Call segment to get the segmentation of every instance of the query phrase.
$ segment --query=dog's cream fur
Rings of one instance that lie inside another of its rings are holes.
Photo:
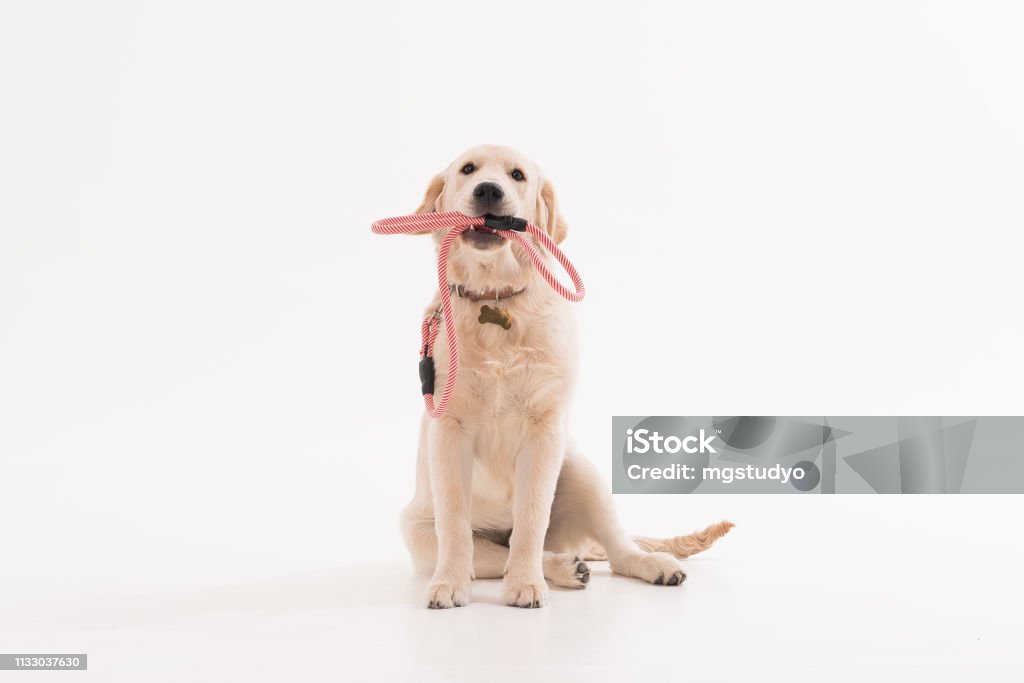
[[[503,596],[508,605],[539,608],[548,602],[546,579],[559,586],[584,588],[590,574],[583,559],[607,559],[614,573],[678,586],[686,577],[677,559],[705,549],[733,526],[725,521],[696,534],[669,539],[631,538],[619,524],[611,499],[592,464],[574,450],[566,434],[567,409],[576,374],[576,337],[571,306],[546,285],[519,246],[507,241],[480,248],[464,237],[456,240],[449,255],[449,281],[477,291],[526,288],[524,292],[501,303],[514,319],[511,330],[477,321],[482,302],[453,298],[460,348],[459,378],[447,412],[436,420],[425,414],[421,423],[415,496],[402,515],[403,534],[417,570],[432,575],[425,601],[429,607],[444,608],[468,604],[472,579],[504,577]],[[529,160],[508,147],[482,146],[468,150],[432,180],[418,212],[458,210],[470,215],[483,213],[472,191],[482,182],[498,183],[505,197],[487,212],[525,217],[561,243],[568,231],[551,184]],[[443,324],[434,349],[437,387],[443,387],[449,362]],[[427,312],[439,307],[437,292]],[[514,169],[526,177],[514,179]]]

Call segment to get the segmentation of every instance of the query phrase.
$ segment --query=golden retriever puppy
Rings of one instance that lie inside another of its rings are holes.
[[[505,603],[521,607],[542,607],[549,601],[546,579],[559,586],[584,589],[590,577],[585,559],[607,559],[614,572],[656,584],[679,585],[686,578],[678,559],[705,549],[733,525],[725,521],[696,534],[668,539],[632,538],[619,525],[611,497],[591,463],[573,449],[566,433],[567,411],[576,373],[576,337],[572,307],[546,284],[519,246],[487,231],[469,230],[454,241],[448,267],[460,349],[459,379],[446,414],[435,420],[425,413],[421,422],[415,495],[402,514],[402,531],[416,569],[432,576],[424,603],[433,609],[467,605],[473,578],[502,578]],[[469,215],[495,214],[520,216],[547,231],[557,244],[568,232],[552,185],[533,162],[510,148],[486,145],[469,149],[432,180],[417,213],[457,210]],[[443,324],[435,347],[436,387],[443,387],[449,364]],[[441,298],[436,291],[427,313],[437,310]],[[434,239],[439,245],[444,231],[435,231]]]

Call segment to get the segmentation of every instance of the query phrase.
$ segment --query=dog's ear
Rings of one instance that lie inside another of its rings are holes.
[[[537,214],[540,225],[551,237],[556,244],[560,244],[567,236],[568,226],[560,211],[556,193],[550,181],[543,179],[541,185],[538,200]]]
[[[443,173],[435,176],[429,184],[421,204],[417,207],[414,213],[418,214],[438,212],[440,204],[440,199],[445,187],[445,178]]]
[[[429,184],[423,199],[418,207],[414,211],[415,214],[420,214],[438,212],[440,205],[440,199],[443,193],[445,186],[445,181],[444,172],[433,177]],[[430,234],[434,230],[423,230],[411,234],[419,235],[426,234]]]

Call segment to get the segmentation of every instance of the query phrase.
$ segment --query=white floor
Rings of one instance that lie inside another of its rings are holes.
[[[522,610],[501,606],[499,581],[476,582],[473,605],[434,612],[417,606],[425,581],[411,572],[394,535],[368,554],[306,570],[230,579],[226,571],[211,569],[209,577],[154,571],[146,589],[123,589],[99,579],[78,581],[72,576],[48,593],[29,579],[0,615],[2,651],[88,652],[88,673],[33,672],[33,680],[161,681],[204,680],[486,680],[626,680],[648,673],[669,675],[673,680],[829,680],[1021,680],[1019,649],[1024,611],[1020,581],[1021,554],[1008,522],[1024,509],[1021,497],[776,497],[724,497],[741,513],[736,530],[706,554],[687,561],[688,580],[683,587],[657,587],[610,575],[605,563],[594,563],[590,585],[583,591],[553,590],[549,609]],[[631,498],[633,512],[679,506],[684,498]]]

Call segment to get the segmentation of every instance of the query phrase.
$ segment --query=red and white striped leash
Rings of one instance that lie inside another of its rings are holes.
[[[506,239],[513,240],[524,249],[539,272],[552,289],[568,301],[577,302],[583,299],[585,292],[583,281],[574,266],[545,231],[523,219],[507,216],[468,216],[456,211],[419,214],[381,219],[373,223],[371,228],[374,233],[384,235],[422,232],[450,228],[440,246],[438,260],[438,286],[441,297],[440,315],[445,325],[449,354],[449,366],[446,382],[440,398],[435,405],[433,389],[433,347],[440,328],[437,312],[426,317],[421,326],[422,335],[420,373],[426,410],[434,418],[440,417],[447,409],[458,375],[458,344],[447,271],[449,251],[456,237],[469,229],[484,227]],[[523,235],[524,230],[534,236],[556,259],[573,281],[575,291],[568,289],[551,273],[534,244]]]

